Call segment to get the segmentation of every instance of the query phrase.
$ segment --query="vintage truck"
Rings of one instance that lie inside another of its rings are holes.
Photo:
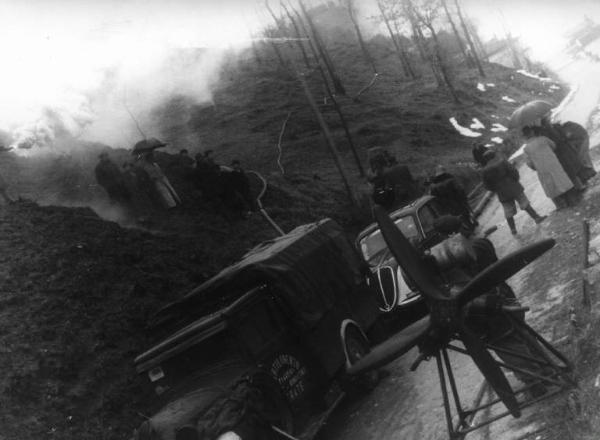
[[[134,436],[136,440],[229,439],[312,438],[322,420],[341,398],[345,380],[344,366],[364,354],[373,340],[379,316],[375,289],[366,283],[369,269],[343,231],[334,221],[328,219],[302,226],[283,236],[262,244],[248,253],[241,261],[227,268],[180,299],[168,305],[157,314],[152,324],[155,332],[164,336],[135,359],[135,367],[140,374],[146,375],[157,396],[157,411],[137,429]]]

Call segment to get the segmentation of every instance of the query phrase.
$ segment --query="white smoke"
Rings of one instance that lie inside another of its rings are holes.
[[[88,1],[57,0],[24,2],[13,0],[0,0],[0,49],[3,65],[0,80],[0,131],[8,136],[17,154],[34,154],[49,149],[73,148],[73,139],[95,141],[118,147],[131,147],[141,136],[131,115],[137,119],[146,136],[155,136],[156,130],[149,116],[153,108],[174,95],[186,96],[190,103],[211,102],[211,89],[218,76],[222,49],[236,40],[239,47],[248,36],[248,29],[231,12],[241,3],[236,0],[223,0],[218,4],[201,0],[183,0],[171,3],[156,0]]]

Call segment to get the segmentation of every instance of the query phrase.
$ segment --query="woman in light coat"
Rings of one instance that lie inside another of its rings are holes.
[[[526,140],[524,151],[528,165],[537,172],[540,183],[546,195],[552,199],[558,209],[574,205],[574,201],[570,193],[573,188],[573,183],[559,162],[555,153],[556,149],[555,143],[547,137],[541,135],[537,127],[523,127],[522,132]]]

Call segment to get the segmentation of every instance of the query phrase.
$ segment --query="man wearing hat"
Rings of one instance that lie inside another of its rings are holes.
[[[542,222],[546,217],[540,215],[534,210],[524,192],[524,187],[520,184],[518,171],[513,165],[490,149],[482,156],[485,164],[481,172],[484,187],[488,190],[495,193],[503,208],[506,219],[512,234],[517,234],[514,216],[517,212],[517,203],[521,209],[528,213],[531,218],[538,224]]]
[[[430,194],[436,197],[449,214],[461,217],[464,222],[471,228],[475,227],[476,223],[472,216],[472,212],[468,201],[468,197],[464,189],[455,176],[446,171],[442,165],[437,165],[434,176],[431,180]]]
[[[99,161],[94,170],[96,179],[99,185],[103,187],[107,193],[112,203],[127,205],[131,202],[131,195],[125,183],[124,177],[118,166],[112,161],[111,161],[107,152],[102,152],[99,156]]]

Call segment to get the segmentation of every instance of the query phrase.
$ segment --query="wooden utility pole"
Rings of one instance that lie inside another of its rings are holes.
[[[456,39],[460,50],[466,63],[468,67],[473,67],[473,61],[471,57],[469,57],[466,51],[465,45],[460,35],[448,8],[447,4],[447,0],[442,0],[442,4],[446,14],[447,19],[450,24]]]
[[[296,69],[295,70],[296,75],[301,85],[308,102],[318,122],[325,139],[328,147],[343,181],[344,186],[346,190],[351,204],[353,208],[358,209],[359,205],[355,195],[351,187],[347,176],[344,169],[333,137],[316,103],[303,75]]]
[[[353,4],[353,0],[346,0],[348,9],[349,15],[354,27],[358,38],[359,44],[363,53],[365,59],[372,69],[374,74],[378,74],[376,66],[373,58],[367,47],[361,32],[355,13]]]
[[[324,63],[331,78],[335,92],[340,94],[345,95],[346,91],[337,73],[326,49],[325,48],[324,43],[318,31],[303,2],[300,0],[298,2],[303,13],[305,19],[311,31],[314,43]]]
[[[454,0],[457,11],[458,16],[460,20],[462,28],[466,38],[471,51],[473,57],[479,72],[480,76],[484,77],[486,76],[482,66],[474,44],[464,18],[462,14],[462,11],[458,0]]]

